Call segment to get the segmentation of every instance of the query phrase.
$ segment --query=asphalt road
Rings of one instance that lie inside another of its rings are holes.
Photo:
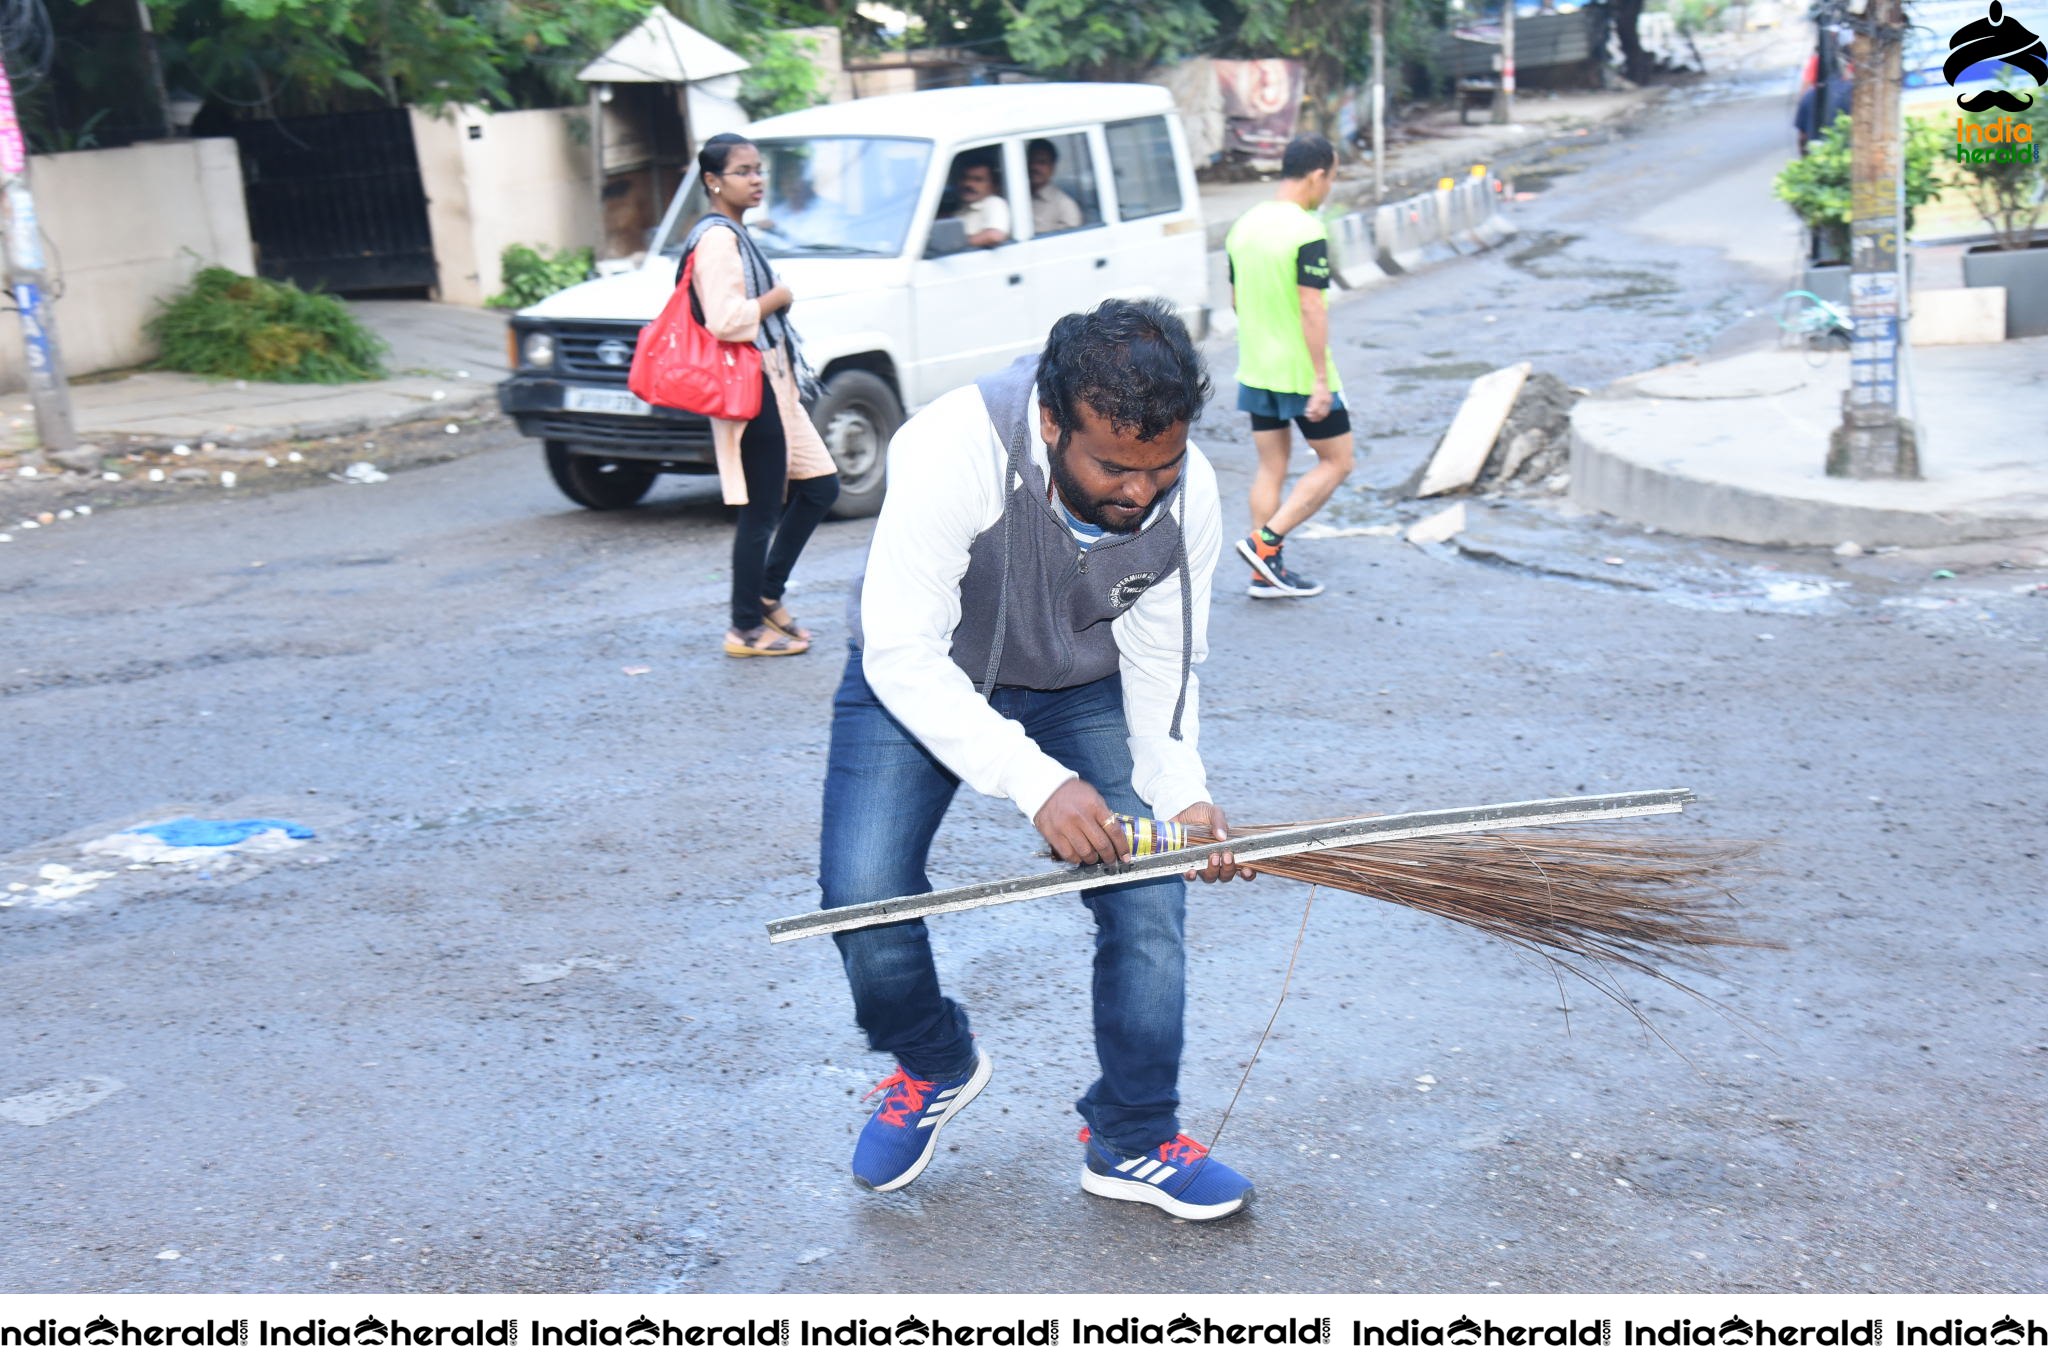
[[[2040,1290],[2044,1283],[2044,974],[2042,598],[1981,554],[1930,587],[1928,560],[1867,557],[1874,569],[1655,537],[1541,507],[1482,508],[1482,531],[1519,551],[1483,561],[1362,536],[1301,543],[1293,557],[1333,586],[1315,603],[1248,602],[1220,575],[1202,731],[1220,802],[1242,822],[1686,784],[1708,800],[1670,831],[1772,840],[1746,907],[1785,950],[1735,953],[1697,995],[1630,984],[1654,1035],[1597,993],[1450,925],[1357,899],[1319,898],[1291,996],[1218,1149],[1260,1188],[1246,1217],[1202,1228],[1081,1194],[1072,1100],[1091,1077],[1085,913],[1063,899],[960,915],[937,925],[943,975],[972,1011],[997,1073],[918,1184],[888,1198],[858,1191],[843,1168],[883,1062],[864,1052],[828,945],[769,946],[762,923],[815,905],[814,830],[844,590],[861,563],[865,523],[824,528],[791,595],[822,641],[800,661],[731,662],[718,654],[729,530],[708,486],[679,482],[633,513],[596,516],[563,503],[528,445],[513,442],[371,486],[325,484],[108,513],[0,547],[0,869],[23,886],[0,916],[0,1291]],[[1782,154],[1788,101],[1773,92],[1676,104],[1627,137],[1559,150],[1515,246],[1339,303],[1340,358],[1374,449],[1362,468],[1389,484],[1439,431],[1473,367],[1530,358],[1581,386],[1727,342],[1784,286],[1730,247],[1750,228],[1651,231],[1673,202]],[[1274,1005],[1304,900],[1298,887],[1196,889],[1184,1123],[1207,1140]],[[318,838],[208,874],[79,855],[80,843],[156,814],[297,818]],[[936,844],[934,878],[958,883],[1032,867],[1038,840],[1005,804],[965,795]],[[1246,434],[1222,411],[1200,429],[1233,508],[1249,476]],[[45,863],[114,875],[64,899]],[[1332,517],[1361,525],[1388,510],[1361,488]]]

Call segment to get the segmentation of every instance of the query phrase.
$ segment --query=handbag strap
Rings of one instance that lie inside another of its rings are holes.
[[[695,248],[685,254],[675,289],[687,291],[692,318],[700,326],[706,325],[700,301],[694,291],[693,281]]]

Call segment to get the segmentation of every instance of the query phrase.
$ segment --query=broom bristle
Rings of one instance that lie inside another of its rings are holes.
[[[1568,832],[1542,831],[1435,836],[1311,852],[1258,862],[1258,871],[1430,912],[1533,951],[1555,964],[1561,952],[1604,967],[1626,967],[1669,982],[1661,964],[1711,969],[1714,949],[1782,947],[1747,933],[1728,908],[1736,903],[1729,887],[1758,847],[1746,842],[1597,837]],[[1286,826],[1235,827],[1237,837],[1286,830]]]

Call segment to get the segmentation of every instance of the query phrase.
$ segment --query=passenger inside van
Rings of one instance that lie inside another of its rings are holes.
[[[965,227],[970,245],[979,248],[994,247],[1010,241],[1012,220],[1008,203],[999,193],[999,177],[992,153],[987,150],[962,154],[953,164],[949,198],[958,206],[944,216],[957,218]]]
[[[1079,204],[1055,182],[1058,160],[1058,151],[1051,139],[1033,138],[1027,146],[1027,166],[1032,195],[1034,236],[1044,236],[1083,227],[1085,220]]]

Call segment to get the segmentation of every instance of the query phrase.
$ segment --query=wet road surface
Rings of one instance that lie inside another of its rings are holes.
[[[3,549],[0,864],[28,888],[0,910],[0,1286],[10,1290],[1630,1290],[2038,1290],[2043,1283],[2044,912],[2042,598],[1983,553],[1931,584],[1926,560],[1763,554],[1619,529],[1548,505],[1480,508],[1470,555],[1345,536],[1298,547],[1332,591],[1312,604],[1250,602],[1220,573],[1202,734],[1219,801],[1241,822],[1687,784],[1707,801],[1673,830],[1775,841],[1747,906],[1786,951],[1735,953],[1697,999],[1648,983],[1634,994],[1653,1028],[1501,947],[1415,913],[1329,895],[1318,900],[1292,994],[1218,1150],[1260,1187],[1248,1216],[1203,1228],[1083,1195],[1071,1102],[1091,1077],[1085,912],[1063,899],[958,915],[936,925],[942,972],[997,1062],[994,1079],[915,1187],[885,1198],[857,1191],[843,1165],[885,1063],[863,1052],[829,946],[766,944],[764,922],[814,905],[814,832],[844,589],[859,569],[867,524],[825,527],[790,594],[821,642],[804,660],[732,662],[718,654],[729,528],[707,485],[671,481],[641,510],[597,516],[563,504],[529,445],[501,448],[364,487],[329,485],[117,513]],[[1334,314],[1378,484],[1391,486],[1427,451],[1474,369],[1529,359],[1582,387],[1721,344],[1783,286],[1749,263],[1625,225],[1783,143],[1783,98],[1679,103],[1636,134],[1575,151],[1522,214],[1517,244],[1341,303]],[[1266,881],[1193,893],[1184,1126],[1207,1141],[1277,998],[1304,893]],[[303,819],[318,839],[211,873],[80,857],[84,840],[175,809]],[[1034,867],[1038,839],[1007,805],[964,794],[934,847],[934,881],[954,884]],[[1201,429],[1234,510],[1250,473],[1244,431],[1220,408]],[[49,862],[114,874],[71,898],[39,895]],[[1391,511],[1362,478],[1329,525],[1367,526]]]

